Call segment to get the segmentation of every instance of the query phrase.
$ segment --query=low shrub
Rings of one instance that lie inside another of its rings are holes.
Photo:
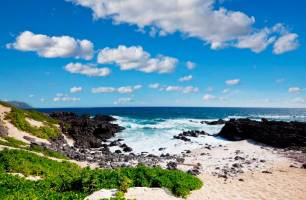
[[[20,130],[27,132],[31,134],[40,138],[47,139],[55,138],[59,136],[61,133],[59,129],[56,125],[57,121],[41,113],[34,111],[24,110],[13,107],[11,107],[11,112],[10,112],[6,115],[6,119],[10,121],[14,126]],[[40,122],[43,122],[44,125],[41,127],[35,127],[30,124],[25,118],[29,118]]]
[[[88,168],[82,169],[75,164],[68,162],[59,162],[42,157],[35,154],[20,150],[10,150],[6,149],[0,152],[0,199],[81,199],[93,192],[102,189],[111,189],[115,188],[122,192],[126,192],[129,187],[162,187],[167,188],[177,196],[186,197],[191,191],[202,187],[202,182],[197,178],[184,172],[176,170],[165,170],[159,167],[151,168],[142,166],[114,169],[98,169],[92,170]],[[6,172],[13,173],[21,173],[26,176],[31,175],[41,176],[43,179],[38,181],[32,182],[19,177],[13,177]],[[114,199],[120,200],[125,197],[119,196]]]

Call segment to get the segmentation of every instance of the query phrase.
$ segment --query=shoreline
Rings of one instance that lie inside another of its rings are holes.
[[[112,168],[134,166],[141,164],[153,167],[160,166],[165,169],[171,170],[176,169],[189,173],[196,176],[203,181],[204,185],[201,189],[192,192],[186,200],[225,199],[281,199],[282,196],[292,199],[301,199],[306,192],[306,178],[306,172],[305,168],[306,158],[306,153],[298,150],[291,150],[287,148],[278,148],[256,142],[253,140],[238,139],[241,141],[229,141],[213,145],[205,143],[198,148],[186,150],[177,155],[163,154],[158,156],[143,152],[139,154],[133,153],[133,149],[126,145],[125,140],[113,140],[116,130],[122,130],[120,126],[109,123],[113,120],[107,116],[99,116],[94,118],[86,117],[79,117],[70,114],[62,116],[75,125],[70,129],[62,129],[62,135],[54,140],[49,140],[50,143],[39,143],[38,139],[32,136],[29,142],[62,153],[73,160],[68,160],[82,167],[89,166],[93,168]],[[126,197],[132,199],[144,199],[148,200],[153,199],[171,200],[180,199],[175,197],[163,188],[130,188],[126,194]],[[95,148],[88,146],[79,146],[83,144],[89,145],[86,134],[90,136],[91,141],[95,139],[95,130],[101,128],[103,125],[109,129],[112,134],[106,133],[108,138],[102,139],[101,146]],[[220,137],[217,135],[213,136],[204,131],[185,131],[180,134],[180,138],[176,141],[185,142],[193,142],[189,140],[183,141],[187,138],[208,137]],[[16,129],[16,134],[10,134],[11,129],[9,125],[8,135],[13,137],[18,133],[21,138],[24,134],[21,131]],[[123,151],[111,152],[110,147],[120,147]],[[1,119],[4,119],[3,114],[9,111],[1,106]],[[28,120],[28,124],[38,125],[35,120]],[[85,134],[77,141],[73,139],[81,134]],[[89,132],[82,132],[83,128],[89,128]],[[231,132],[231,136],[235,136],[236,132]],[[4,120],[5,124],[10,124],[10,122]],[[61,127],[68,128],[63,123]],[[70,131],[76,131],[73,136]],[[210,124],[222,123],[217,121]]]

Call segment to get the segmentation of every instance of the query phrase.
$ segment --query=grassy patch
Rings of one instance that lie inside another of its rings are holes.
[[[144,166],[140,166],[133,168],[105,169],[100,169],[92,170],[88,168],[82,169],[73,163],[65,162],[58,162],[27,152],[19,150],[5,150],[0,153],[0,199],[81,199],[95,191],[102,189],[111,189],[116,188],[120,191],[125,191],[130,187],[162,187],[167,188],[177,196],[185,197],[193,190],[201,188],[202,183],[198,178],[178,170],[166,170],[159,168],[149,168]],[[19,177],[13,177],[5,172],[10,172],[21,173],[27,176],[34,175],[43,177],[42,180],[31,182]],[[118,199],[122,198],[121,194]]]
[[[24,110],[13,107],[11,107],[11,112],[6,115],[6,119],[10,121],[14,126],[20,130],[27,132],[31,134],[40,138],[47,139],[55,138],[59,136],[61,133],[60,131],[56,126],[57,121],[43,114],[36,111],[28,110]],[[44,125],[41,127],[35,127],[30,124],[25,118],[29,118],[40,122],[43,122]]]
[[[32,145],[28,148],[27,148],[28,150],[38,152],[44,154],[45,156],[57,158],[62,159],[68,159],[68,158],[60,153],[49,149],[38,145]]]
[[[41,153],[46,156],[55,158],[64,159],[68,159],[68,158],[60,153],[47,148],[36,145],[32,145],[30,146],[26,143],[22,141],[16,139],[12,137],[0,137],[0,145],[2,145],[10,147],[18,148],[22,149],[36,152]]]
[[[26,146],[27,145],[26,143],[16,139],[12,137],[5,137],[1,138],[0,136],[1,139],[4,139],[2,140],[1,141],[0,139],[0,144],[3,145],[17,148]],[[5,140],[6,141],[2,141],[4,140]]]

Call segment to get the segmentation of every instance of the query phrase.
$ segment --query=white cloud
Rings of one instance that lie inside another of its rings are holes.
[[[111,0],[106,1],[98,0],[67,0],[82,6],[92,8],[95,18],[112,18],[115,24],[125,23],[137,25],[140,29],[144,29],[146,27],[152,28],[158,35],[165,35],[180,32],[190,37],[195,37],[209,43],[213,46],[221,46],[222,44],[234,39],[251,31],[252,25],[255,21],[255,19],[241,12],[232,11],[224,8],[215,9],[215,0],[190,0],[186,1],[180,0],[166,0],[168,1],[154,0],[147,1],[139,0],[127,0],[123,1]]]
[[[141,46],[134,46],[128,47],[121,45],[116,48],[105,48],[100,51],[98,55],[98,63],[103,64],[115,64],[119,66],[121,70],[134,70],[141,71],[147,73],[157,72],[160,73],[168,73],[172,72],[175,68],[178,61],[177,59],[171,57],[160,55],[152,59],[151,56],[148,52],[144,51]]]
[[[157,89],[161,86],[160,85],[159,83],[152,83],[154,84],[150,84],[149,87],[149,88],[153,89]]]
[[[236,47],[241,48],[245,48],[250,49],[254,52],[257,53],[261,52],[266,49],[268,45],[269,45],[275,41],[275,37],[274,36],[270,36],[270,31],[268,28],[264,28],[258,32],[252,33],[253,34],[243,36],[239,38],[237,43],[236,46]]]
[[[80,58],[84,59],[89,60],[93,57],[94,52],[93,48],[93,44],[88,40],[79,40],[69,36],[50,36],[39,34],[35,34],[29,31],[24,31],[17,37],[15,43],[11,43],[6,45],[6,47],[22,51],[31,51],[36,52],[39,56],[49,58],[55,58],[59,57],[64,58],[69,57]]]
[[[99,87],[97,88],[92,88],[92,93],[112,93],[116,91],[116,88],[112,87]]]
[[[127,93],[133,93],[133,92],[142,88],[142,85],[136,85],[134,86],[124,86],[116,88],[114,87],[102,87],[92,88],[92,93],[115,93],[115,92],[124,94]]]
[[[31,94],[30,93],[29,98],[32,98],[36,95]]]
[[[299,93],[303,90],[299,87],[290,87],[288,90],[289,93]]]
[[[278,55],[287,52],[292,51],[298,48],[299,47],[299,43],[297,39],[298,37],[298,35],[293,33],[289,33],[282,36],[275,42],[273,52]]]
[[[230,80],[226,80],[225,84],[226,83],[228,85],[233,86],[231,85],[236,85],[240,83],[240,79],[234,79]]]
[[[46,101],[44,98],[40,98],[40,100],[42,103]]]
[[[70,63],[65,66],[65,70],[73,74],[80,74],[85,75],[91,77],[98,77],[107,76],[111,73],[110,69],[105,67],[103,68],[98,68],[94,66],[78,63]]]
[[[168,92],[175,92],[190,93],[197,93],[199,91],[198,87],[188,86],[184,87],[178,86],[166,86],[164,90]]]
[[[214,100],[216,97],[210,94],[206,94],[203,96],[203,100],[206,101]]]
[[[83,88],[81,87],[77,87],[75,86],[71,88],[70,91],[72,93],[78,93],[82,92]]]
[[[248,48],[255,52],[263,51],[268,45],[274,41],[272,33],[283,34],[287,32],[286,28],[281,24],[277,24],[270,29],[262,28],[258,30],[254,28],[255,18],[240,11],[229,10],[216,4],[220,0],[166,0],[168,1],[156,0],[145,1],[143,0],[126,0],[122,1],[114,0],[66,0],[75,4],[90,8],[93,12],[94,19],[112,19],[115,24],[126,23],[132,25],[136,25],[141,32],[148,32],[152,36],[158,35],[163,36],[179,32],[188,37],[198,38],[206,44],[210,44],[212,49],[218,49],[230,46],[241,48]]]
[[[57,96],[53,98],[53,101],[56,102],[75,102],[80,101],[80,98],[72,97],[69,96],[64,94],[59,93],[55,95]]]
[[[186,82],[192,80],[193,76],[192,78],[192,75],[189,75],[187,76],[182,77],[178,80],[181,82]]]
[[[196,66],[196,64],[190,61],[187,61],[186,63],[186,67],[190,70],[194,69]]]
[[[116,105],[120,105],[127,104],[133,102],[133,99],[131,98],[119,98],[118,100],[114,101],[115,106]]]

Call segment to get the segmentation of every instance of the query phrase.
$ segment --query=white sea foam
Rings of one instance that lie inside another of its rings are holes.
[[[124,143],[133,148],[133,151],[136,153],[146,152],[154,154],[169,153],[174,154],[178,154],[185,150],[195,149],[200,147],[206,143],[212,145],[217,145],[227,142],[212,136],[202,136],[195,138],[190,137],[191,142],[186,142],[179,140],[173,138],[174,135],[178,135],[180,133],[184,130],[202,130],[210,134],[217,134],[221,129],[224,125],[207,125],[200,122],[204,120],[196,119],[164,119],[142,120],[124,117],[113,116],[118,119],[116,123],[126,128],[121,132],[116,134],[115,140],[119,138],[124,139]],[[159,152],[159,148],[167,148],[164,150]],[[113,150],[118,149],[115,147],[110,149]]]

